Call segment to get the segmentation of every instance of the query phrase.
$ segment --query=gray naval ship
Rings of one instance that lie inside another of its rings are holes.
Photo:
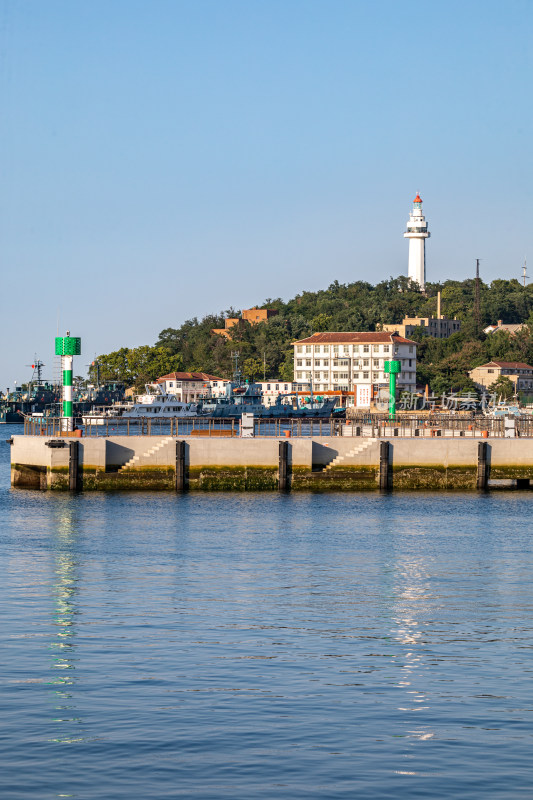
[[[237,367],[232,381],[227,384],[225,396],[205,398],[198,402],[198,415],[221,418],[236,418],[241,417],[243,413],[253,413],[256,418],[323,418],[332,417],[337,398],[328,398],[314,397],[311,385],[309,401],[304,405],[297,405],[297,396],[293,394],[279,395],[273,405],[268,406],[263,403],[261,387],[256,383],[243,380]]]

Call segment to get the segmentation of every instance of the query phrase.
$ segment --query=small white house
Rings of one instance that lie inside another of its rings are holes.
[[[184,402],[196,402],[200,397],[209,396],[220,396],[225,394],[225,388],[228,381],[206,373],[192,372],[173,372],[158,378],[157,383],[161,384],[166,392],[174,394],[179,401]]]

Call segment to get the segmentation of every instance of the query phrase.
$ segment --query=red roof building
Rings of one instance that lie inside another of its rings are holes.
[[[400,391],[414,392],[416,387],[416,353],[417,343],[393,332],[332,332],[316,333],[309,337],[293,342],[294,354],[294,382],[301,391],[305,391],[311,383],[315,393],[340,392],[346,404],[366,408],[372,404],[380,389],[388,387],[389,380],[385,368],[385,361],[398,360],[402,364],[397,384]]]
[[[177,400],[184,402],[196,402],[200,397],[210,394],[214,396],[219,396],[224,394],[227,381],[219,377],[203,372],[173,372],[158,378],[157,382],[163,386],[165,392],[176,395]]]

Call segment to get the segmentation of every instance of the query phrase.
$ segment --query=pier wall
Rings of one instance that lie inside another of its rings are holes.
[[[479,440],[462,438],[408,439],[393,438],[388,440],[386,468],[383,464],[383,439],[364,437],[296,437],[287,439],[286,470],[291,490],[374,490],[383,487],[383,475],[388,474],[386,487],[396,489],[479,489]],[[114,436],[76,439],[75,482],[79,489],[175,489],[178,468],[176,438],[152,436],[138,437]],[[188,488],[206,490],[227,489],[250,490],[273,490],[278,488],[280,472],[280,439],[266,437],[251,439],[204,437],[178,437],[185,442],[183,464]],[[68,489],[72,484],[71,442],[66,438],[60,447],[49,447],[50,440],[44,436],[13,436],[11,455],[11,484],[18,487],[46,489]],[[491,480],[514,480],[526,484],[533,476],[533,439],[509,439],[496,438],[486,440],[486,472]]]

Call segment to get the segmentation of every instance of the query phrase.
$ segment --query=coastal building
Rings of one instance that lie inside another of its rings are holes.
[[[510,379],[513,384],[515,389],[515,393],[522,391],[529,391],[533,389],[533,367],[521,362],[492,361],[475,368],[468,373],[471,379],[479,390],[483,391],[488,389],[499,377],[504,376]]]
[[[384,361],[395,359],[401,361],[401,372],[398,377],[397,385],[400,390],[414,392],[416,387],[416,343],[395,333],[382,332],[342,332],[316,333],[307,338],[293,342],[294,352],[294,385],[300,391],[308,390],[311,382],[314,393],[320,394],[333,392],[340,395],[340,404],[348,406],[369,407],[380,388],[388,388],[388,376],[384,371]]]
[[[254,325],[262,322],[266,322],[279,313],[277,309],[261,309],[254,307],[255,308],[242,310],[240,318],[227,318],[225,321],[225,327],[218,329],[212,329],[210,333],[223,336],[227,339],[231,341],[231,329],[237,325],[248,324]]]
[[[425,291],[426,268],[425,265],[425,245],[426,239],[430,237],[426,220],[422,211],[422,200],[417,192],[417,194],[413,202],[413,208],[410,214],[407,224],[407,229],[403,236],[409,240],[408,277],[412,282],[417,283],[422,291]]]
[[[434,338],[446,338],[460,330],[461,322],[455,318],[451,319],[444,317],[428,317],[424,318],[420,317],[405,317],[400,324],[383,324],[383,331],[396,332],[400,335],[408,338],[412,335],[415,328],[423,328],[426,334]]]
[[[278,314],[278,310],[274,309],[260,309],[255,307],[251,309],[246,309],[241,312],[241,318],[253,325],[258,324],[262,322],[266,322],[270,319]]]
[[[419,327],[423,329],[426,334],[435,338],[446,338],[460,330],[461,323],[455,316],[453,319],[445,317],[441,313],[441,292],[439,291],[437,295],[437,317],[405,317],[401,324],[385,324],[381,326],[383,330],[391,332],[396,332],[400,335],[408,338],[412,335],[414,330]]]
[[[164,391],[175,395],[177,400],[181,402],[195,402],[201,397],[211,393],[214,396],[222,396],[225,392],[225,388],[228,382],[222,378],[201,372],[173,372],[159,378],[156,382],[162,385]]]
[[[510,335],[514,335],[527,326],[525,323],[518,323],[504,324],[502,320],[498,320],[497,324],[492,324],[488,326],[484,329],[484,333],[487,334],[493,333],[499,331],[504,331],[510,334]]]
[[[225,327],[220,329],[212,329],[210,333],[222,336],[229,340],[231,339],[231,328],[242,323],[240,318],[228,318],[224,320],[225,324]]]

